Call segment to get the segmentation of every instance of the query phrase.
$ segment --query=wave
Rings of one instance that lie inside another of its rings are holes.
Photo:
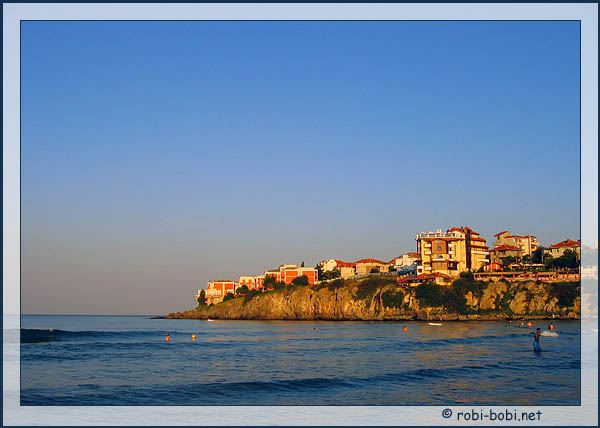
[[[72,331],[56,329],[21,329],[21,343],[37,343],[61,341],[79,341],[87,339],[101,340],[106,339],[117,338],[137,337],[141,336],[146,337],[158,337],[162,338],[168,334],[175,335],[188,335],[195,334],[198,336],[207,333],[198,332],[194,333],[166,331]]]

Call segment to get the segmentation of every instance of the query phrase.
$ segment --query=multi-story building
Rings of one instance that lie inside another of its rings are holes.
[[[221,302],[225,296],[229,293],[235,293],[235,289],[239,286],[236,282],[227,280],[221,280],[217,281],[209,281],[206,288],[205,293],[206,303],[208,304]],[[200,294],[200,290],[198,290],[197,298]]]
[[[566,250],[571,250],[577,253],[580,258],[581,254],[581,244],[580,240],[575,241],[568,239],[567,240],[552,244],[552,245],[544,250],[544,255],[550,255],[554,258],[557,258],[563,255]]]
[[[390,264],[387,262],[371,258],[365,258],[367,259],[362,259],[355,262],[356,274],[359,275],[363,275],[371,273],[372,269],[376,269],[380,272],[388,272]]]
[[[249,288],[247,289],[252,289],[256,288],[255,276],[240,276],[238,280],[239,287],[241,287],[245,285]]]
[[[503,245],[513,246],[519,248],[521,252],[520,257],[526,255],[530,255],[538,249],[540,245],[535,235],[512,235],[510,230],[506,230],[495,235],[496,239],[494,246],[499,247]]]
[[[418,274],[426,274],[437,273],[454,277],[465,271],[476,271],[489,262],[489,249],[486,245],[486,240],[477,233],[468,227],[459,228],[453,227],[444,232],[439,229],[434,232],[416,234],[417,250],[420,260],[416,270]]]
[[[503,264],[502,259],[506,257],[512,256],[517,258],[523,255],[521,248],[515,246],[503,244],[490,250],[490,259],[491,263],[499,264]]]
[[[295,265],[281,265],[280,270],[281,281],[287,285],[291,284],[294,279],[300,276],[307,276],[309,285],[314,285],[318,280],[318,272],[315,268],[309,267],[299,267]]]

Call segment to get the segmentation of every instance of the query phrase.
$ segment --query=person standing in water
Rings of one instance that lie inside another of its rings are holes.
[[[539,328],[538,327],[534,335],[534,351],[536,352],[540,352],[541,350],[540,343],[541,329]]]

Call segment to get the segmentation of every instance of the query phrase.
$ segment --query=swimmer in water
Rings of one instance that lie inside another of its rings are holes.
[[[540,352],[541,350],[540,343],[541,329],[539,328],[538,327],[534,335],[534,351],[536,352]]]

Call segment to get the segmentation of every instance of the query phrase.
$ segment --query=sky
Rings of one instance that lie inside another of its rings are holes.
[[[22,312],[45,314],[162,314],[194,308],[196,291],[212,279],[236,279],[240,275],[255,275],[285,263],[313,265],[329,257],[351,261],[371,257],[387,260],[416,248],[415,234],[468,225],[493,245],[494,234],[507,229],[516,234],[535,234],[543,246],[569,238],[580,239],[579,22],[34,22],[21,23],[21,158]]]

